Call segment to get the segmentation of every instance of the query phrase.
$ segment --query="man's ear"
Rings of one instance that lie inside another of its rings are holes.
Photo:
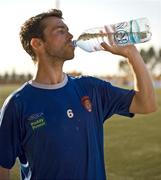
[[[32,38],[30,42],[30,44],[34,50],[38,50],[42,45],[42,43],[41,39],[37,38]]]

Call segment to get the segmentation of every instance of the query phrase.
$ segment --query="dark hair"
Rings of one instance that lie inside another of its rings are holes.
[[[19,35],[20,35],[20,40],[22,45],[24,49],[31,57],[33,61],[36,61],[35,56],[35,54],[30,44],[31,39],[34,38],[39,38],[43,39],[43,32],[46,26],[44,25],[43,20],[49,17],[53,17],[51,16],[57,17],[62,19],[62,11],[57,9],[52,9],[50,10],[42,13],[32,17],[25,22],[21,27]]]

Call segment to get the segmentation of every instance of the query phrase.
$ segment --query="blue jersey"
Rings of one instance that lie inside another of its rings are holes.
[[[135,92],[134,90],[123,89],[116,87],[105,81],[92,77],[71,77],[66,75],[63,82],[59,84],[51,86],[43,85],[37,83],[29,82],[25,83],[22,87],[11,95],[5,102],[2,108],[0,119],[0,165],[5,168],[11,168],[14,164],[17,157],[19,158],[22,168],[22,179],[41,180],[52,180],[56,179],[61,180],[80,180],[89,179],[102,180],[106,179],[104,161],[103,138],[103,122],[114,114],[117,114],[131,117],[134,115],[128,111]]]

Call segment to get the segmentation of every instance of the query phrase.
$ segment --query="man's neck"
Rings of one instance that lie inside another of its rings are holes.
[[[37,71],[35,77],[33,79],[34,81],[39,83],[51,85],[53,84],[57,84],[62,82],[64,78],[64,74],[62,70],[62,65],[52,66],[47,64],[39,65],[38,63]]]

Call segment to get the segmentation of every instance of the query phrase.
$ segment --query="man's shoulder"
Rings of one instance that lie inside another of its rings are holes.
[[[5,104],[12,103],[10,104],[14,103],[18,103],[16,102],[18,101],[20,97],[22,97],[25,92],[28,88],[28,83],[27,82],[25,83],[19,87],[19,88],[15,90],[10,94],[9,94],[4,103]]]
[[[19,97],[23,95],[20,95],[24,93],[22,92],[27,88],[27,84],[29,83],[26,83],[22,85],[17,89],[10,94],[5,100],[3,104],[1,109],[0,110],[0,126],[2,122],[2,119],[4,115],[5,112],[11,112],[11,111],[15,113],[17,113],[14,111],[18,108],[17,107],[21,106],[20,104],[20,100],[21,98]]]
[[[96,83],[104,81],[102,80],[97,77],[92,76],[88,75],[82,75],[78,76],[69,76],[70,79],[76,82],[81,83],[91,83],[89,84]]]
[[[87,88],[91,88],[102,87],[109,87],[107,86],[111,85],[111,83],[102,79],[98,77],[85,75],[80,75],[82,76],[76,76],[74,77],[70,76],[70,79],[74,81],[74,83],[79,84],[77,85],[83,86]]]

